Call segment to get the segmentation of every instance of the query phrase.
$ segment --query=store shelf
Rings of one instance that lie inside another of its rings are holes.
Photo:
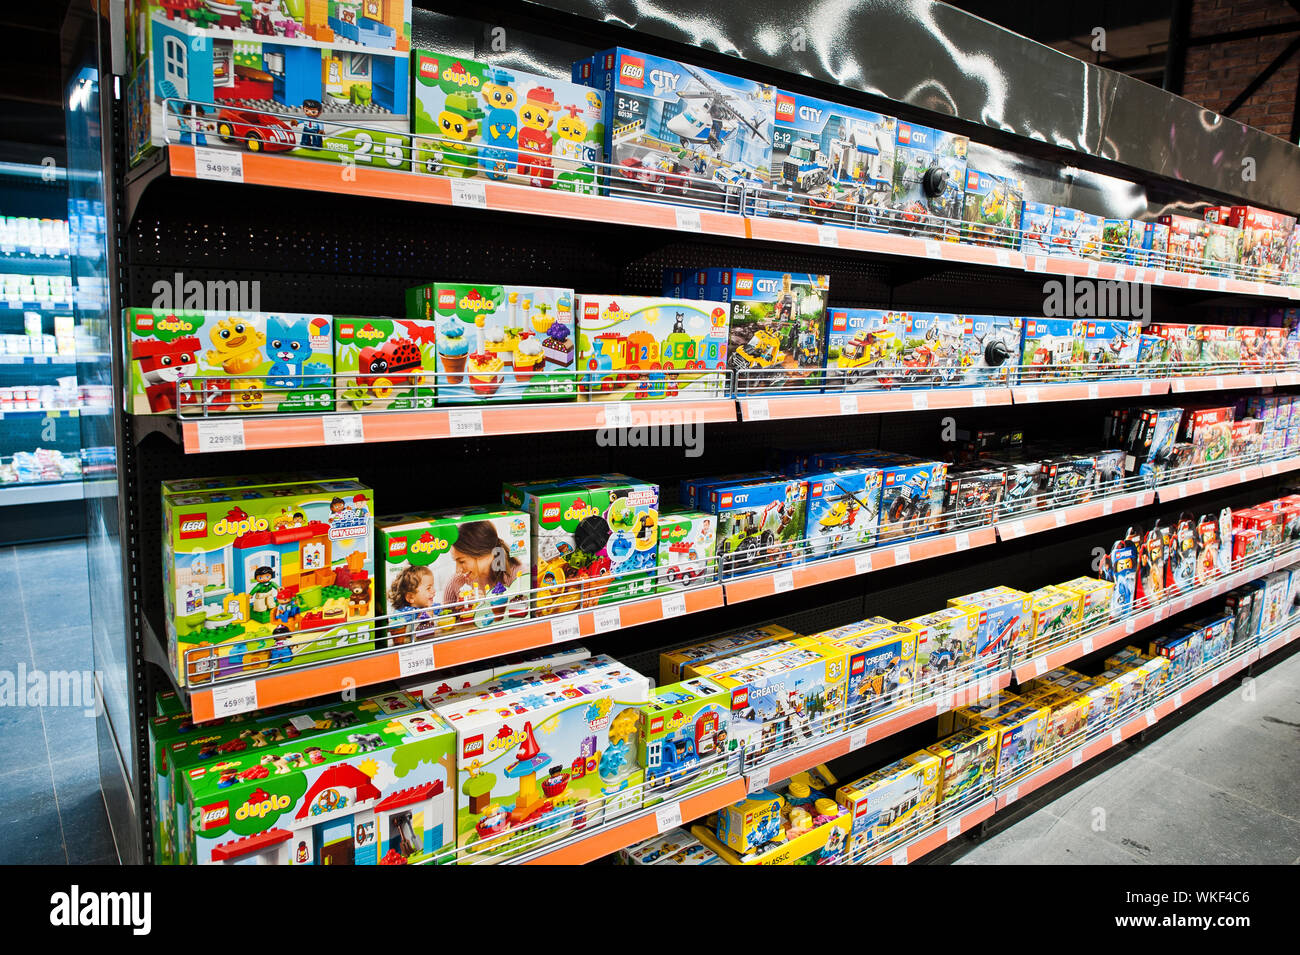
[[[48,355],[42,354],[40,355],[0,355],[0,365],[31,365],[54,364],[74,364],[79,360],[75,354],[64,354]]]
[[[938,239],[900,235],[892,233],[763,217],[749,218],[749,237],[753,239],[935,260],[945,262],[1024,269],[1025,257],[1017,250],[942,241]]]
[[[1008,405],[1012,402],[1009,390],[1004,387],[966,388],[961,387],[909,390],[867,391],[818,394],[802,394],[744,397],[737,400],[740,419],[746,421],[759,421],[861,414],[871,414]]]
[[[84,486],[80,480],[24,484],[19,483],[0,486],[0,506],[10,506],[47,503],[84,499]]]
[[[1048,511],[1026,515],[1009,520],[999,521],[995,526],[998,538],[1005,541],[1064,527],[1104,516],[1148,506],[1155,501],[1156,493],[1155,489],[1146,489]]]
[[[1259,464],[1197,478],[1157,488],[1156,494],[1160,503],[1168,503],[1193,495],[1202,494],[1259,479],[1264,476],[1264,469]],[[1300,458],[1278,462],[1271,462],[1266,467],[1279,469],[1269,474],[1280,473],[1291,470],[1300,465]]]
[[[1300,298],[1300,288],[1233,278],[1187,273],[1163,269],[1066,257],[1025,253],[1025,271],[1107,281],[1131,282],[1165,288],[1212,292],[1224,294],[1287,299]]]
[[[1092,382],[1044,382],[1032,384],[1018,384],[1011,387],[1014,403],[1020,405],[1044,402],[1074,401],[1164,395],[1170,393],[1170,379],[1124,379],[1108,381],[1104,380]]]
[[[943,827],[932,830],[903,845],[896,847],[887,855],[883,855],[872,861],[877,865],[898,865],[916,862],[926,855],[988,820],[996,812],[996,801],[993,796],[977,803],[957,817],[947,821]]]
[[[1206,391],[1214,391],[1274,387],[1278,382],[1278,374],[1261,372],[1257,373],[1198,376],[1172,379],[1172,390],[1174,394]]]

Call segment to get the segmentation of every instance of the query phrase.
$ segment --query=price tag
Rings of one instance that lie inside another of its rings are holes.
[[[1174,694],[1174,702],[1175,708],[1181,708],[1183,704],[1183,700],[1181,691]]]
[[[577,615],[556,617],[551,620],[551,634],[553,643],[565,642],[578,639],[581,635],[579,620]]]
[[[456,206],[483,209],[487,209],[486,189],[484,180],[452,178],[451,183],[451,197],[452,205]]]
[[[1010,255],[1008,251],[1004,250],[995,250],[995,260],[997,265],[1001,267],[1008,267],[1010,264]]]
[[[823,225],[817,227],[819,246],[834,248],[839,246],[839,230],[835,227]]]
[[[594,630],[598,634],[620,629],[621,625],[621,612],[618,606],[598,608],[593,611]]]
[[[632,426],[632,407],[624,402],[614,402],[606,405],[603,410],[604,427],[609,428],[626,428]]]
[[[206,419],[198,422],[197,430],[198,436],[198,451],[203,452],[214,452],[240,450],[245,450],[244,424],[242,420],[228,420]]]
[[[1065,527],[1067,522],[1065,513],[1058,512],[1055,516],[1055,525],[1057,528],[1061,528]]]
[[[974,407],[984,407],[987,403],[987,393],[981,389],[977,389],[971,393],[971,405]]]
[[[1083,758],[1083,754],[1082,750],[1075,750],[1072,756],[1072,768],[1076,768],[1081,765]]]
[[[1145,713],[1145,720],[1148,727],[1154,726],[1157,720],[1154,711],[1149,709]]]
[[[1227,291],[1228,284],[1226,277],[1218,277],[1217,283],[1218,291],[1223,292]]]
[[[1132,281],[1141,284],[1145,284],[1149,278],[1147,268],[1141,267],[1143,268],[1135,268]]]
[[[1130,635],[1134,633],[1136,629],[1136,621],[1134,618],[1130,618],[1125,621],[1125,630],[1126,634]]]
[[[1224,386],[1224,380],[1223,376],[1216,376],[1215,381],[1215,390],[1223,390]]]
[[[845,394],[839,396],[839,401],[840,413],[843,415],[856,415],[859,411],[859,407],[858,396],[853,394]]]
[[[859,553],[854,556],[854,570],[855,574],[862,574],[872,572],[872,553],[867,553]]]
[[[1030,256],[1026,260],[1029,271],[1044,272],[1046,269],[1046,257]]]
[[[906,845],[894,850],[891,856],[891,864],[896,865],[908,865],[908,855]]]
[[[865,747],[868,741],[868,729],[864,726],[853,731],[850,736],[850,749],[853,751],[859,750]]]
[[[1036,676],[1041,676],[1047,672],[1047,663],[1045,658],[1040,657],[1035,660],[1035,665],[1034,667]]]
[[[1023,401],[1026,403],[1037,403],[1039,399],[1038,390],[1036,387],[1023,389],[1022,393]]]
[[[750,399],[747,403],[747,407],[746,416],[748,420],[757,421],[765,421],[770,419],[770,411],[768,399]]]
[[[682,825],[682,814],[680,802],[673,802],[668,804],[657,807],[655,813],[657,832],[661,834]]]
[[[1017,520],[1004,525],[1007,536],[1013,539],[1021,537],[1025,535],[1025,525],[1023,520]]]
[[[1122,730],[1117,727],[1111,732],[1111,739],[1112,745],[1118,745],[1123,742]]]
[[[1009,805],[1015,802],[1018,798],[1018,784],[1007,789],[1005,793],[1005,804]]]
[[[958,552],[968,550],[970,546],[970,537],[968,532],[964,532],[956,535],[955,540],[955,550]]]
[[[435,668],[434,655],[434,644],[429,640],[401,646],[398,651],[399,674],[404,677],[427,672]]]
[[[913,410],[928,410],[929,406],[928,400],[929,396],[927,392],[915,392],[912,396],[912,404]]]
[[[1099,397],[1099,385],[1095,383],[1090,383],[1088,386],[1088,398],[1093,401]]]
[[[1099,273],[1099,264],[1095,262],[1088,262],[1086,272],[1088,278],[1097,278]]]
[[[214,715],[218,717],[228,717],[258,709],[257,696],[257,684],[253,680],[228,684],[219,684],[212,689],[212,696]]]
[[[773,580],[774,592],[779,594],[791,591],[794,587],[793,580],[792,571],[788,570],[777,571],[773,576]]]
[[[954,709],[954,691],[951,689],[944,689],[936,698],[936,713],[943,713]]]
[[[316,719],[310,716],[304,715],[299,715],[290,718],[289,723],[296,729],[300,731],[315,730],[317,725]]]
[[[769,785],[770,779],[770,767],[766,766],[762,766],[754,769],[749,772],[746,777],[748,793],[752,794],[764,789]]]
[[[663,619],[678,616],[686,613],[686,604],[685,593],[677,593],[664,595],[661,599]]]
[[[1219,685],[1220,675],[1216,670],[1211,676],[1211,683],[1212,687],[1216,687]]]
[[[676,226],[679,231],[702,232],[702,225],[699,209],[675,207]]]
[[[448,411],[449,432],[451,437],[465,437],[480,436],[484,434],[483,418],[481,410],[474,409]]]
[[[1113,514],[1113,501],[1109,499],[1103,500],[1103,514],[1108,515]]]
[[[197,179],[243,183],[244,179],[243,154],[237,151],[230,151],[201,147],[196,147],[194,151],[195,161],[195,174]]]
[[[324,441],[326,445],[357,443],[364,443],[363,416],[359,414],[347,414],[343,415],[327,415],[322,418],[324,434]]]
[[[1088,636],[1083,638],[1081,646],[1084,654],[1091,653],[1094,649],[1094,639],[1092,636]]]
[[[932,259],[940,259],[942,256],[942,244],[935,240],[924,240],[925,257]]]
[[[1148,397],[1151,393],[1152,383],[1149,381],[1143,381],[1141,384],[1141,394]]]
[[[898,566],[909,563],[911,559],[911,552],[910,545],[902,545],[894,548],[893,553],[895,566]]]

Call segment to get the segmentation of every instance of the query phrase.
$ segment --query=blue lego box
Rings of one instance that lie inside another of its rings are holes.
[[[1013,371],[1021,354],[1024,318],[1007,316],[967,315],[964,319],[964,333],[960,345],[962,351],[960,361],[963,383],[970,385],[1002,385],[1014,380]]]
[[[905,464],[884,464],[881,468],[880,543],[885,544],[898,543],[937,532],[942,511],[944,489],[947,467],[943,462],[918,462]]]
[[[848,467],[825,472],[816,472],[799,475],[807,481],[807,515],[806,519],[808,555],[813,558],[873,546],[878,532],[882,473],[877,467]]]
[[[900,121],[897,125],[891,206],[894,211],[893,226],[899,231],[942,236],[955,242],[961,237],[968,145],[967,137]]]
[[[966,224],[963,235],[965,241],[981,245],[1014,248],[1019,248],[1025,188],[1022,180],[968,168],[966,172],[963,218]]]
[[[1057,206],[1054,211],[1050,240],[1053,254],[1081,258],[1099,258],[1102,239],[1103,218],[1071,208]]]
[[[729,484],[711,487],[701,509],[718,515],[717,550],[720,571],[724,576],[773,569],[802,561],[804,553],[803,543],[807,505],[807,482],[799,478]]]
[[[1114,366],[1118,369],[1134,369],[1139,359],[1139,349],[1142,336],[1141,322],[1122,320],[1089,320],[1085,329],[1089,363],[1105,372],[1105,366]]]
[[[1022,234],[1021,251],[1027,254],[1048,255],[1052,253],[1051,237],[1055,206],[1045,203],[1026,201],[1023,206],[1021,222]]]
[[[833,308],[828,311],[827,330],[827,354],[828,384],[838,389],[857,390],[890,386],[898,370],[902,344],[901,329],[909,313],[875,309],[851,308]]]
[[[1086,323],[1076,319],[1054,318],[1025,318],[1024,325],[1021,364],[1024,369],[1021,373],[1021,381],[1051,381],[1070,376],[1072,367],[1085,364],[1087,359],[1087,347],[1085,339]],[[1074,368],[1074,374],[1078,373],[1080,369]]]
[[[770,184],[775,91],[772,86],[648,54],[615,47],[573,64],[572,80],[604,92],[604,154],[617,172],[608,185],[611,194],[660,196],[697,203],[719,204],[744,188],[765,188]]]

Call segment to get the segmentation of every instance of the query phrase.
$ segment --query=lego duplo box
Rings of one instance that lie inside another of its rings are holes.
[[[129,20],[128,142],[133,163],[164,143],[256,154],[276,153],[374,168],[409,170],[410,84],[408,74],[412,6],[404,0],[378,3],[314,2],[200,4],[186,0],[135,1]]]
[[[508,483],[503,486],[503,502],[528,514],[531,520],[533,615],[544,615],[609,603],[653,592],[658,548],[659,486],[616,473],[590,476]]]
[[[993,730],[977,726],[962,729],[927,747],[926,751],[937,757],[942,762],[938,799],[940,804],[958,801],[991,785],[995,777],[997,756],[996,735]]]
[[[771,570],[803,561],[807,505],[807,482],[801,478],[713,486],[708,490],[708,499],[700,505],[718,518],[716,551],[722,576]]]
[[[771,184],[798,203],[800,212],[807,215],[826,208],[851,215],[856,210],[886,207],[891,195],[895,145],[895,118],[780,89],[775,97],[775,130],[772,153]]]
[[[418,700],[432,700],[450,694],[468,691],[496,678],[512,678],[537,674],[550,674],[568,665],[589,660],[592,654],[584,646],[567,644],[557,649],[541,654],[526,653],[509,656],[497,661],[487,661],[452,667],[399,683],[399,689]]]
[[[334,408],[332,319],[330,315],[241,311],[173,311],[161,309],[125,309],[128,369],[127,406],[135,414],[176,413],[178,405],[194,414],[229,414],[326,411]]]
[[[728,309],[726,302],[697,299],[583,294],[577,298],[577,366],[580,396],[585,400],[602,401],[672,398],[688,392],[693,398],[727,393]],[[655,425],[682,423],[655,417]],[[638,424],[633,415],[630,424]]]
[[[414,95],[412,125],[413,160],[418,171],[457,178],[481,178],[593,195],[600,187],[598,168],[604,157],[604,94],[588,87],[518,69],[501,67],[432,50],[416,49],[412,55]]]
[[[437,402],[458,404],[502,401],[571,399],[575,395],[573,291],[565,288],[457,283],[431,283],[406,290],[407,317],[436,324]]]
[[[679,511],[659,514],[659,540],[656,582],[660,590],[680,589],[714,580],[717,576],[717,562],[715,557],[717,520],[715,515],[699,511]]]
[[[482,714],[495,714],[502,717],[521,714],[551,702],[569,698],[587,691],[583,688],[609,678],[619,678],[631,671],[611,658],[599,654],[586,659],[577,660],[544,670],[527,670],[500,677],[494,677],[467,689],[426,695],[424,699],[425,705],[438,711],[440,715],[454,726],[461,721],[481,718]]]
[[[940,759],[928,750],[912,754],[841,787],[836,794],[836,800],[852,814],[851,848],[855,857],[873,854],[903,833],[915,834],[928,826],[935,812],[941,767]]]
[[[173,496],[163,501],[164,597],[168,645],[178,681],[188,685],[214,674],[228,676],[348,655],[374,647],[373,625],[364,622],[374,611],[374,568],[373,493],[356,480],[323,482]]]
[[[484,711],[456,722],[457,783],[456,818],[457,845],[465,851],[461,862],[495,862],[563,836],[572,829],[595,825],[641,806],[644,772],[636,761],[637,733],[640,707],[650,700],[650,680],[625,669],[596,673],[581,685],[568,684],[557,698],[519,696],[520,708],[505,715]]]
[[[455,782],[454,732],[434,714],[425,711],[370,725],[362,733],[343,730],[312,739],[309,746],[289,745],[232,755],[216,765],[192,769],[184,780],[192,807],[194,858],[198,864],[357,865],[411,864],[435,860],[454,843],[454,798],[448,788]]]
[[[854,550],[874,545],[878,533],[881,486],[881,470],[874,467],[846,467],[823,472],[817,471],[799,474],[807,483],[807,544],[809,557],[822,557],[841,551]]]
[[[740,752],[740,743],[730,735],[730,691],[708,678],[695,678],[658,687],[652,691],[650,701],[640,708],[636,752],[637,763],[645,770],[645,805],[652,805],[707,786],[726,775],[730,756]]]
[[[797,633],[779,625],[765,625],[729,634],[661,653],[659,684],[675,683],[683,678],[685,668],[693,663],[702,665],[744,650],[769,645],[796,637]]]
[[[338,316],[334,322],[335,371],[339,378],[339,398],[355,409],[388,410],[427,409],[433,407],[435,399],[437,363],[435,322],[429,320],[352,317]]]
[[[573,63],[572,80],[604,92],[604,149],[606,161],[617,171],[606,184],[609,194],[628,195],[640,192],[697,202],[714,202],[743,188],[762,188],[769,185],[772,160],[775,91],[772,86],[648,54],[615,47]]]
[[[530,616],[529,593],[531,566],[531,520],[523,511],[498,510],[465,512],[456,510],[381,519],[375,527],[379,561],[378,601],[382,616],[386,614],[390,644],[405,643],[435,635],[491,626],[506,620],[520,620]]]

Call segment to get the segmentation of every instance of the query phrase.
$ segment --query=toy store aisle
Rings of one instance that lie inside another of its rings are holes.
[[[78,697],[72,705],[30,705],[38,702],[21,696],[0,706],[0,818],[6,826],[6,837],[0,841],[0,863],[114,864],[118,861],[99,787],[94,720]],[[0,591],[9,596],[0,614],[0,670],[12,675],[11,688],[25,682],[29,694],[36,681],[51,676],[66,682],[73,673],[80,688],[93,668],[88,603],[87,565],[83,539],[0,548]]]
[[[1245,686],[1236,689],[1093,778],[967,852],[958,864],[1300,864],[1300,792],[1294,784],[1300,769],[1300,653],[1262,672],[1253,683],[1254,700]]]

